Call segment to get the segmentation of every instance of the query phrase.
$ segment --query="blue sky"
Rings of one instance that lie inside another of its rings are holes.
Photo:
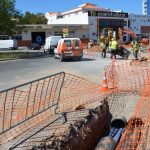
[[[16,8],[18,9],[23,13],[27,11],[33,12],[34,13],[41,12],[43,13],[57,11],[62,12],[70,9],[75,8],[79,5],[83,4],[88,2],[96,4],[100,7],[107,8],[109,8],[113,10],[122,10],[126,12],[140,14],[142,14],[142,0],[16,0]]]

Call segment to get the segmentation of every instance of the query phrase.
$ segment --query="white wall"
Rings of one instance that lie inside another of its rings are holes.
[[[89,39],[93,40],[97,40],[97,35],[96,37],[97,31],[97,17],[89,17]],[[94,36],[94,34],[95,34],[95,35]]]
[[[57,15],[48,16],[47,14],[45,15],[48,20],[48,24],[54,25],[53,24],[57,25],[68,24],[81,24],[79,25],[84,24],[88,24],[88,14],[87,12],[83,13],[81,10],[80,12],[76,12],[71,14],[67,14],[63,15],[63,18],[61,18],[57,19]]]
[[[76,31],[75,32],[76,37],[80,38],[84,38],[82,37],[85,36],[85,38],[89,38],[89,29],[80,29]]]
[[[53,36],[54,35],[54,31],[46,31],[46,37]]]
[[[137,34],[141,34],[141,26],[150,26],[150,16],[140,15],[135,15],[131,14],[129,15],[130,25],[130,29],[136,33]]]

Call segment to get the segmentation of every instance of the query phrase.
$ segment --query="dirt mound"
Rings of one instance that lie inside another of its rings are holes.
[[[88,49],[88,51],[93,52],[100,52],[100,46],[98,45],[94,45],[94,46]]]

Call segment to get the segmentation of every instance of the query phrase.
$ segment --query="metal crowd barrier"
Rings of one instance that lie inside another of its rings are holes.
[[[51,113],[55,114],[58,107],[60,94],[65,75],[65,72],[61,72],[59,73],[35,80],[18,86],[2,91],[0,91],[0,134],[2,134],[7,131],[38,115],[47,110],[50,109],[52,110]]]

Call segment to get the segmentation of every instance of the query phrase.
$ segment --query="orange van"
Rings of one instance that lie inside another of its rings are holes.
[[[78,60],[82,60],[83,52],[82,44],[80,39],[78,38],[62,38],[64,39],[60,39],[58,43],[57,47],[54,51],[55,55],[55,58],[59,58],[61,62],[64,61],[65,58],[77,58]]]

